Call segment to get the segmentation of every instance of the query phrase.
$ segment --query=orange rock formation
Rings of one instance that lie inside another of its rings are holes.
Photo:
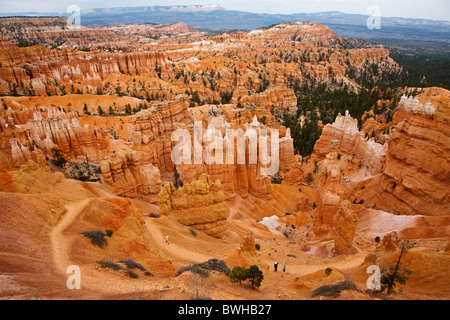
[[[203,174],[199,179],[191,183],[184,184],[183,187],[176,189],[172,183],[165,183],[159,195],[160,210],[162,214],[173,216],[183,225],[190,226],[203,231],[209,235],[219,237],[226,230],[227,220],[229,213],[229,208],[225,202],[225,197],[221,189],[221,184],[219,180],[212,182],[208,176]]]

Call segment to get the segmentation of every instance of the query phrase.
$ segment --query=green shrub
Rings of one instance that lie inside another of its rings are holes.
[[[270,178],[272,184],[281,184],[283,180],[283,178],[278,174]]]
[[[243,280],[244,281],[248,280],[249,284],[253,287],[259,287],[264,277],[262,272],[257,265],[253,265],[248,269],[244,267],[235,266],[232,271],[230,275],[230,281],[233,283],[239,282],[241,285]]]
[[[233,283],[240,282],[238,283],[242,284],[242,281],[246,281],[248,279],[249,275],[249,269],[245,268],[246,267],[235,266],[232,271],[230,275],[230,281]]]
[[[121,266],[111,260],[103,260],[96,262],[103,268],[110,268],[114,270],[121,270],[122,268]]]
[[[137,278],[139,277],[136,273],[129,269],[126,269],[125,271],[126,275],[127,275],[131,278]]]
[[[202,277],[206,277],[209,276],[209,271],[216,271],[224,273],[229,276],[230,275],[232,271],[227,267],[225,262],[223,260],[215,259],[211,259],[205,262],[193,264],[181,268],[177,271],[176,276],[178,276],[184,272],[189,271],[196,273],[202,276]]]
[[[89,231],[82,232],[82,233],[86,238],[90,239],[92,244],[95,245],[100,246],[98,247],[102,248],[109,243],[108,242],[106,238],[105,239],[106,234],[100,230],[93,230]]]
[[[325,274],[328,276],[331,274],[332,270],[331,268],[327,267],[325,270]]]
[[[252,265],[249,270],[249,277],[250,285],[253,287],[260,287],[261,283],[263,279],[264,278],[263,273],[258,267],[257,265]]]
[[[109,229],[106,229],[105,232],[108,237],[111,237],[113,235],[113,231]]]
[[[412,273],[412,271],[403,267],[400,261],[397,266],[392,265],[388,267],[382,267],[381,272],[381,291],[387,290],[388,295],[390,292],[389,288],[390,286],[394,287],[398,284],[404,285],[409,278]]]
[[[61,166],[67,162],[67,161],[62,155],[62,150],[58,148],[54,147],[56,148],[52,148],[51,150],[53,153],[53,158],[52,163],[57,166]]]
[[[340,292],[343,290],[350,290],[348,289],[354,290],[358,292],[361,292],[356,286],[354,283],[348,280],[346,280],[337,284],[331,285],[325,285],[320,287],[316,289],[312,292],[312,297],[314,297],[318,295],[323,296],[330,296],[334,297],[339,296]]]
[[[135,269],[135,268],[145,272],[146,271],[147,271],[142,265],[136,262],[132,259],[124,259],[126,260],[121,260],[117,262],[125,264],[129,269]]]
[[[257,249],[259,251],[261,248],[260,244],[255,244],[256,251]]]
[[[191,228],[189,230],[192,235],[196,237],[197,237],[197,235],[196,231]]]

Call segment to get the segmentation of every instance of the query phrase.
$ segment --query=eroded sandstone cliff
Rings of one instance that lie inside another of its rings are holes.
[[[219,180],[213,182],[207,175],[202,174],[199,179],[192,182],[184,184],[183,187],[176,189],[172,183],[165,183],[159,195],[160,212],[165,215],[174,216],[178,222],[184,225],[192,227],[203,231],[209,235],[216,237],[220,237],[222,233],[226,231],[227,225],[227,220],[230,210],[225,201],[225,197],[221,189],[221,184]]]

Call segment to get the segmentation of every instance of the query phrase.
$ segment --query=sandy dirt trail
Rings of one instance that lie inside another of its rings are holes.
[[[145,225],[153,242],[159,250],[167,254],[167,255],[171,260],[178,259],[183,260],[187,262],[195,262],[197,263],[206,261],[212,258],[211,256],[202,253],[198,251],[192,251],[181,246],[176,243],[179,241],[174,241],[173,237],[169,237],[169,245],[165,239],[165,235],[156,225],[151,219],[147,219]]]
[[[144,216],[145,227],[155,248],[169,259],[179,266],[203,262],[213,258],[220,258],[236,249],[240,245],[230,240],[226,241],[199,236],[195,238],[182,229],[178,229],[169,222]],[[326,268],[325,263],[342,270],[349,269],[359,266],[364,260],[365,254],[360,252],[342,259],[323,259],[312,256],[309,260],[303,259],[287,262],[287,272],[283,276],[283,280],[273,273],[273,259],[277,259],[281,266],[285,257],[291,252],[292,248],[286,246],[288,239],[278,238],[278,241],[268,241],[267,246],[274,247],[278,250],[277,257],[264,254],[257,258],[258,262],[269,266],[267,281],[268,287],[279,285],[283,282]],[[76,264],[71,260],[70,251],[75,237],[63,233],[74,223],[85,207],[89,205],[90,198],[81,201],[66,203],[66,211],[50,234],[51,240],[53,259],[57,272],[67,279],[67,267]],[[129,294],[136,291],[136,286],[132,279],[116,276],[110,277],[98,272],[93,265],[81,265],[82,283],[82,288],[105,294]],[[177,287],[181,285],[177,278],[157,278],[141,279],[139,285],[147,291],[158,290],[166,286]],[[103,190],[97,196],[117,197]],[[166,243],[164,235],[169,232],[169,244]]]
[[[54,263],[58,272],[65,274],[68,266],[72,265],[70,258],[69,252],[70,248],[71,240],[69,236],[63,234],[66,229],[73,223],[80,213],[90,201],[90,199],[87,199],[77,202],[65,204],[66,211],[52,231],[50,235],[52,248],[52,254]]]
[[[81,281],[81,289],[91,290],[105,295],[112,294],[131,294],[136,292],[160,290],[165,286],[176,286],[176,280],[172,279],[164,279],[164,283],[157,279],[149,278],[145,279],[141,279],[138,285],[130,279],[119,276],[109,277],[102,276],[93,266],[86,266],[80,265]],[[66,212],[51,232],[50,236],[51,241],[53,261],[56,271],[62,276],[67,279],[71,274],[66,272],[68,267],[76,264],[70,257],[70,251],[73,241],[72,236],[63,234],[69,226],[74,223],[79,215],[89,203],[91,199],[86,199],[81,201],[65,204]]]

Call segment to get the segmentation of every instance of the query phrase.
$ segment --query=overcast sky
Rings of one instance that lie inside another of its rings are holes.
[[[376,5],[380,7],[381,11],[381,16],[392,17],[420,18],[442,20],[450,20],[450,0],[133,0],[129,1],[117,0],[51,0],[0,0],[0,13],[25,12],[64,12],[69,5],[77,5],[82,9],[136,6],[171,5],[191,5],[218,4],[226,9],[246,11],[262,13],[292,13],[309,12],[340,11],[346,13],[352,13],[367,14],[367,8],[372,5]]]

